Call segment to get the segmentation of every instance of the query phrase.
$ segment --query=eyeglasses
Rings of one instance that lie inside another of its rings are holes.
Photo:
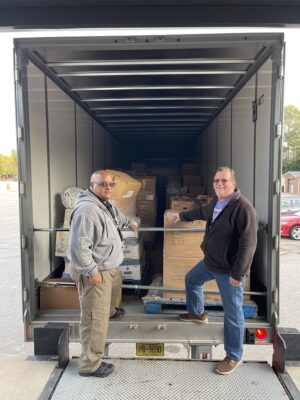
[[[218,184],[218,183],[222,183],[223,185],[230,181],[229,179],[215,179],[214,178],[213,183]]]
[[[116,186],[116,182],[107,182],[103,181],[98,183],[94,182],[92,182],[98,186],[101,186],[103,188],[109,188],[107,187],[114,188]]]

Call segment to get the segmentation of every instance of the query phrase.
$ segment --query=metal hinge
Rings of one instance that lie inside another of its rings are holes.
[[[273,247],[277,252],[279,248],[279,236],[277,235],[273,237]]]
[[[26,249],[27,247],[27,237],[25,235],[21,235],[21,249]]]
[[[276,124],[276,130],[275,128],[276,133],[276,137],[279,138],[282,136],[282,126],[281,122],[280,122]]]
[[[21,70],[18,68],[16,68],[15,71],[15,82],[20,85],[21,85]]]
[[[19,184],[19,193],[20,195],[24,195],[25,193],[25,183],[22,181],[20,181]]]
[[[278,304],[279,297],[278,294],[279,294],[278,292],[278,288],[277,288],[273,290],[272,294],[272,298],[274,303]]]
[[[18,125],[17,132],[17,136],[18,140],[23,140],[24,136],[24,132],[23,127],[19,126]]]
[[[280,180],[276,180],[274,183],[274,191],[276,195],[279,195],[281,186],[281,184]]]
[[[23,301],[26,302],[28,301],[29,297],[29,292],[27,288],[23,288]]]

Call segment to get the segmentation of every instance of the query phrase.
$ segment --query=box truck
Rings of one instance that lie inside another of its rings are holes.
[[[284,58],[284,37],[279,33],[226,34],[90,37],[15,39],[15,80],[17,107],[17,134],[18,138],[23,311],[26,340],[35,340],[37,349],[43,347],[38,340],[47,340],[47,330],[65,326],[71,341],[79,341],[79,308],[42,308],[40,300],[41,287],[48,278],[56,279],[64,260],[55,255],[56,233],[61,229],[64,213],[60,195],[69,187],[88,188],[90,174],[97,169],[128,169],[132,163],[144,163],[161,186],[168,176],[179,174],[184,163],[200,164],[206,195],[213,196],[212,181],[216,167],[226,165],[235,169],[239,189],[253,204],[259,216],[258,244],[251,270],[250,289],[245,293],[257,304],[257,315],[245,322],[245,343],[255,345],[274,344],[273,368],[284,382],[287,362],[299,358],[298,346],[289,345],[299,334],[292,329],[279,333],[279,263],[281,158]],[[126,316],[119,320],[111,321],[106,344],[114,343],[136,343],[144,356],[160,354],[164,344],[182,343],[190,349],[190,361],[202,358],[211,352],[211,347],[223,343],[223,317],[219,315],[210,315],[210,323],[200,327],[196,324],[180,322],[174,313],[145,314],[142,298],[126,304],[128,288],[124,286]],[[166,398],[198,398],[202,392],[209,398],[228,398],[234,381],[223,381],[217,386],[213,383],[212,364],[204,361],[189,362],[146,359],[119,361],[119,376],[132,399],[142,392],[159,399],[166,387],[153,389],[164,382],[168,386]],[[234,398],[289,398],[267,363],[248,363],[237,372],[244,383],[235,386]],[[126,381],[128,370],[133,374],[156,374],[155,385],[144,382],[138,389],[131,387],[130,379]],[[157,224],[143,231],[164,231],[162,217],[164,201],[159,198]],[[121,398],[119,385],[109,390],[102,387],[103,398]],[[184,384],[178,385],[178,372],[170,373],[166,379],[163,371],[171,371],[174,366],[179,368]],[[149,266],[156,272],[161,272],[161,258],[156,257]],[[197,376],[191,385],[190,373],[197,370]],[[71,289],[63,285],[54,287],[57,291]]]

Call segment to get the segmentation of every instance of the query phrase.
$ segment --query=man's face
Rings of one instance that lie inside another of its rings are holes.
[[[93,179],[93,180],[90,185],[90,190],[103,201],[106,201],[111,199],[112,198],[113,190],[115,186],[115,182],[113,180],[113,176],[109,174],[102,174],[100,175],[96,175]]]
[[[224,171],[219,171],[215,174],[213,184],[214,189],[217,196],[219,200],[223,200],[232,195],[235,189],[236,185],[236,181],[232,179],[231,175],[229,170],[222,170]]]

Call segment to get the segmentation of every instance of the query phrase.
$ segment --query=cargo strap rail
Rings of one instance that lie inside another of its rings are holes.
[[[140,289],[147,290],[168,291],[185,292],[185,288],[173,288],[161,286],[144,285],[130,284],[122,284],[122,288],[125,289],[133,289],[138,290]],[[52,286],[56,286],[71,287],[76,286],[75,282],[70,282],[50,281],[39,281],[39,284]],[[267,293],[265,292],[243,291],[245,295],[262,296],[266,296]],[[219,294],[219,290],[215,290],[203,289],[203,292],[206,293],[215,294]]]
[[[173,232],[171,231],[178,232],[205,232],[205,227],[196,227],[192,228],[182,227],[167,227],[169,228],[163,227],[138,227],[137,232]],[[57,228],[37,228],[33,227],[33,232],[58,232],[62,231],[62,232],[71,230],[67,227]],[[259,226],[258,231],[268,230],[266,225],[263,225]],[[127,232],[132,231],[129,229],[121,229],[122,232]]]
[[[179,227],[174,228],[154,227],[141,227],[136,230],[139,232],[170,232],[174,231],[179,232],[205,232],[205,228],[200,227],[194,228]],[[35,232],[52,232],[69,231],[69,228],[33,228],[34,233]],[[122,229],[123,233],[124,232],[132,231],[130,229]]]

